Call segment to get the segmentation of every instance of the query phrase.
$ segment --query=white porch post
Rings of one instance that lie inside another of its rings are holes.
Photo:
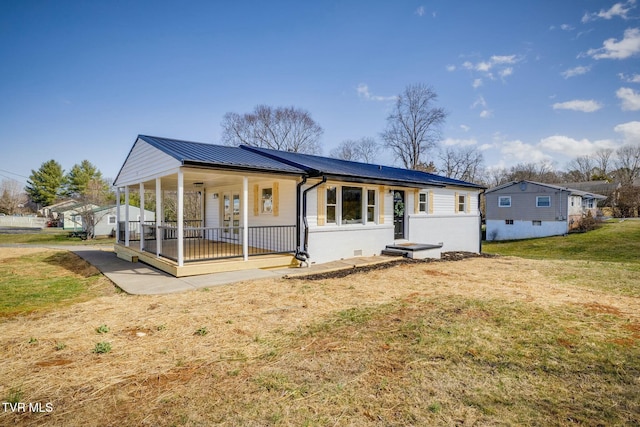
[[[183,170],[179,168],[178,173],[177,196],[177,250],[178,266],[183,266],[184,264],[184,199],[183,201],[184,193],[184,177]]]
[[[120,187],[116,187],[116,229],[115,227],[116,233],[116,242],[121,244],[120,239]]]
[[[242,215],[243,231],[242,235],[243,257],[244,261],[248,261],[248,196],[248,177],[243,175],[242,203]]]
[[[129,247],[130,232],[129,225],[129,187],[125,185],[125,247]]]
[[[156,256],[159,257],[162,251],[162,247],[163,233],[161,228],[163,215],[162,208],[162,202],[161,179],[156,177],[156,203],[155,212],[156,234]]]
[[[139,201],[140,215],[139,229],[140,235],[140,242],[139,240],[140,248],[141,253],[144,248],[144,224],[145,218],[144,211],[145,213],[144,205],[145,207],[144,195],[144,183],[141,182],[139,185],[139,195],[140,203]]]

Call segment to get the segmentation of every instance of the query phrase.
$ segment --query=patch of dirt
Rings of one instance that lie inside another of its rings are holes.
[[[360,273],[366,273],[371,271],[384,270],[397,266],[404,265],[409,265],[433,263],[453,261],[460,261],[471,258],[493,258],[497,255],[488,254],[457,251],[458,252],[443,252],[440,259],[434,259],[428,258],[423,260],[419,260],[410,258],[400,258],[396,260],[384,263],[322,273],[312,274],[305,276],[299,276],[285,277],[289,279],[298,279],[314,281],[341,278]],[[438,275],[438,272],[433,272],[432,275]],[[425,270],[428,275],[431,270]],[[440,273],[440,275],[446,276],[446,273]]]
[[[51,360],[40,361],[35,363],[36,366],[41,367],[45,367],[60,366],[67,365],[72,363],[72,361],[68,359],[49,359]]]
[[[581,304],[587,308],[594,312],[598,313],[611,314],[618,316],[622,314],[620,310],[616,307],[593,302],[591,303]]]

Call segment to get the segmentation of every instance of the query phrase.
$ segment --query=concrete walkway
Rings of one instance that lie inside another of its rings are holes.
[[[192,290],[245,281],[270,278],[291,277],[302,277],[315,274],[355,268],[389,262],[397,259],[397,257],[378,256],[374,257],[358,257],[322,264],[315,264],[308,267],[271,270],[254,269],[210,274],[177,278],[143,263],[132,263],[121,259],[117,257],[110,246],[79,246],[47,245],[46,248],[68,250],[76,254],[93,265],[125,292],[136,295],[151,295],[177,293]],[[33,247],[33,245],[18,245],[22,247]]]

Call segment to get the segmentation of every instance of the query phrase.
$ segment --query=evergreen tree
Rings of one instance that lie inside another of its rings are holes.
[[[72,197],[82,197],[87,195],[95,190],[95,181],[103,182],[102,175],[100,171],[93,164],[87,160],[83,160],[80,164],[75,164],[66,176],[66,194]]]
[[[64,180],[63,170],[60,164],[53,159],[43,163],[37,171],[32,170],[25,190],[33,202],[42,206],[47,206],[52,204],[60,195],[63,188]]]

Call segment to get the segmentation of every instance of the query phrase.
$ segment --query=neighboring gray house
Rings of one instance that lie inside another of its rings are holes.
[[[117,212],[116,205],[99,207],[92,210],[96,222],[94,232],[95,236],[115,236],[117,221]],[[140,208],[136,206],[130,205],[129,210],[129,214],[132,222],[136,222],[140,220]],[[155,212],[147,210],[145,210],[144,217],[145,221],[155,221]],[[120,219],[125,217],[125,205],[120,205],[119,210]]]
[[[487,241],[498,240],[514,240],[567,234],[571,229],[576,227],[581,219],[590,212],[594,218],[597,214],[597,200],[605,200],[605,196],[569,188],[529,181],[513,181],[485,191],[486,211],[486,237]]]
[[[62,226],[64,230],[80,231],[83,230],[82,213],[99,207],[94,204],[83,203],[75,202],[75,204],[65,206],[51,212],[57,212],[57,216],[58,220],[62,220]]]

